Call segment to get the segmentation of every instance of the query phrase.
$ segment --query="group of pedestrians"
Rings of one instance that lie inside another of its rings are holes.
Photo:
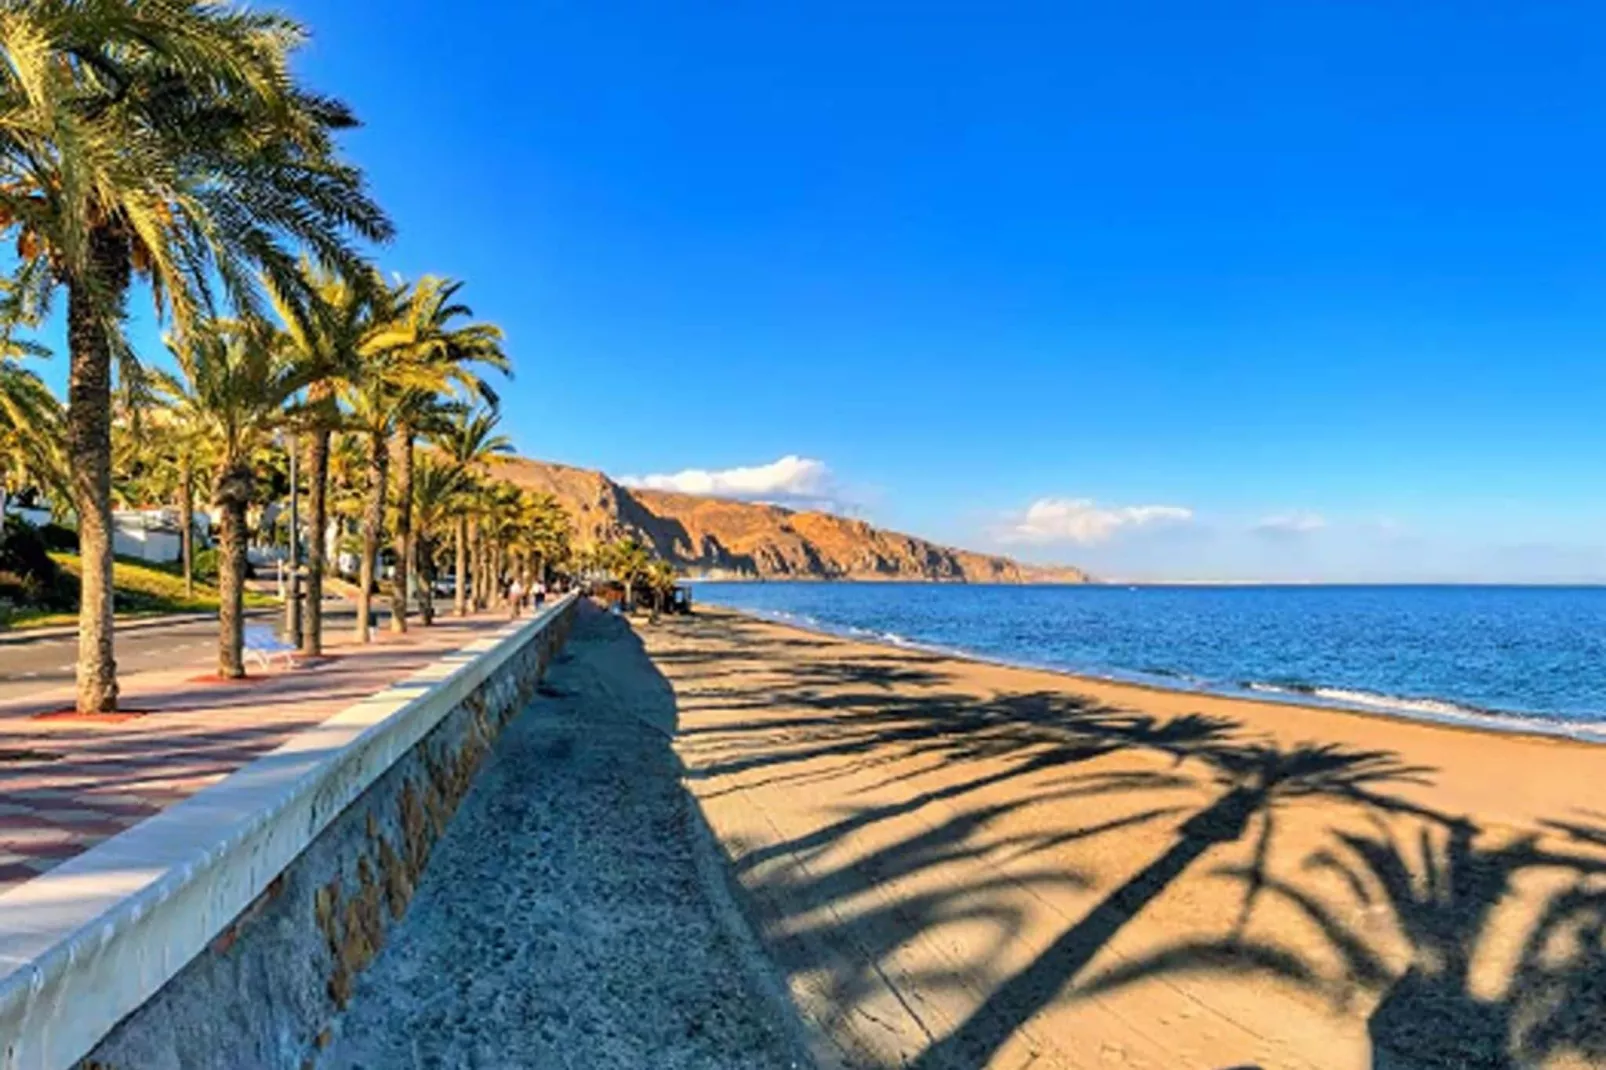
[[[528,602],[538,609],[544,603],[547,593],[547,588],[544,582],[537,580],[528,588],[515,576],[508,585],[506,591],[506,600],[510,608],[510,617],[517,618]]]

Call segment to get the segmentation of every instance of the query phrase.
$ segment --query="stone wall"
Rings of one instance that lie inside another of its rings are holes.
[[[284,865],[262,874],[245,909],[207,920],[204,894],[184,898],[185,887],[148,905],[150,910],[185,911],[186,930],[208,932],[198,952],[181,964],[168,961],[165,982],[109,1031],[98,1026],[89,1000],[74,1012],[72,966],[57,983],[62,1001],[48,1024],[53,1035],[0,1049],[4,1070],[57,1070],[73,1064],[88,1070],[245,1070],[310,1066],[327,1036],[326,1026],[348,1001],[355,979],[379,951],[387,934],[404,913],[436,843],[505,726],[532,698],[544,668],[566,637],[574,605],[568,600],[498,640],[494,648],[449,658],[430,678],[398,684],[394,717],[378,720],[326,754],[303,794],[275,810],[270,820],[303,826],[304,846]],[[159,953],[109,955],[99,947],[81,957],[82,969],[115,967],[120,960],[160,978]],[[227,846],[228,864],[261,870],[256,841],[241,836]],[[424,721],[416,739],[403,739],[394,756],[374,758],[405,720]],[[153,941],[136,918],[119,929],[108,928],[106,941]],[[0,999],[0,1038],[9,1023]],[[16,1020],[29,1025],[27,1005]],[[98,1031],[63,1038],[74,1029]]]

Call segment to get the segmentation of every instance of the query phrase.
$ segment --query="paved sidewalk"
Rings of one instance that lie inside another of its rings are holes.
[[[122,718],[39,717],[40,713],[72,704],[71,686],[40,692],[29,700],[0,703],[0,892],[43,872],[225,776],[273,748],[296,731],[317,724],[347,706],[508,622],[505,614],[488,614],[464,620],[445,619],[429,630],[416,626],[404,637],[381,631],[375,644],[360,648],[342,634],[331,635],[326,658],[301,668],[253,669],[246,681],[217,681],[192,664],[182,669],[133,673],[123,677],[120,704],[128,711],[147,711]]]

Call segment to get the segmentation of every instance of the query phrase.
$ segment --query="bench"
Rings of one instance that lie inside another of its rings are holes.
[[[287,668],[295,668],[296,646],[276,637],[271,627],[263,625],[249,625],[244,628],[243,641],[243,653],[247,658],[256,660],[265,668],[271,667],[273,659],[277,657],[283,657]]]

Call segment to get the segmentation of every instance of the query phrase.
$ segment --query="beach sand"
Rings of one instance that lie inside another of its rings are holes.
[[[850,642],[712,610],[638,627],[649,653],[675,693],[676,741],[687,784],[729,857],[739,897],[829,1063],[865,1067],[1334,1068],[1606,1067],[1606,747],[1116,684]]]

